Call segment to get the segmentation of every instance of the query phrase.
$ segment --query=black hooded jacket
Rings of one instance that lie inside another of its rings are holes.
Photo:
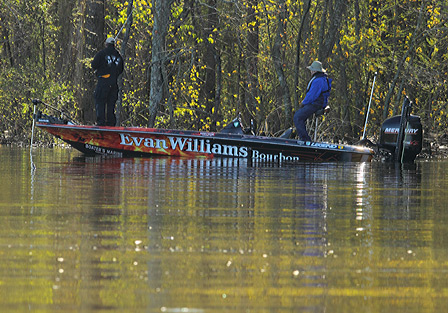
[[[123,59],[117,50],[115,49],[113,45],[108,45],[106,48],[98,52],[91,63],[92,68],[97,71],[96,72],[97,77],[101,77],[110,79],[115,82],[120,74],[122,73],[124,68]]]

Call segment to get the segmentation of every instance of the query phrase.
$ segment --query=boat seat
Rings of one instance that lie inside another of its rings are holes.
[[[315,117],[319,117],[323,115],[325,115],[330,112],[330,107],[328,104],[326,107],[321,109],[317,110],[314,114]]]
[[[290,139],[292,135],[293,131],[293,128],[291,127],[287,129],[279,136],[279,138]]]
[[[329,111],[330,113],[330,107],[328,104],[327,106],[321,109],[317,110],[314,114],[315,121],[314,134],[314,142],[316,142],[317,138],[317,133],[319,117],[326,115]]]

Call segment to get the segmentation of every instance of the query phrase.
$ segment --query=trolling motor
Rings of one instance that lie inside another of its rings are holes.
[[[74,125],[75,123],[68,118],[64,112],[38,99],[33,99],[32,101],[34,108],[33,117],[33,121],[36,121],[40,123],[59,124],[67,124]],[[45,114],[41,111],[40,110],[36,110],[37,105],[42,105],[60,114],[60,117]]]
[[[423,133],[420,117],[415,115],[411,115],[412,103],[406,96],[403,103],[401,116],[397,115],[389,118],[384,121],[381,128],[380,138],[380,142],[378,146],[380,153],[385,156],[386,160],[402,163],[406,163],[413,162],[422,149]]]

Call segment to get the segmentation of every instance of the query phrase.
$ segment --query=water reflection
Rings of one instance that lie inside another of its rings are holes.
[[[421,201],[421,170],[419,165],[415,164],[399,165],[401,164],[385,164],[382,173],[384,185],[384,190],[381,196],[383,200],[383,207],[388,209],[382,213],[385,219],[415,219],[415,214],[418,214],[418,210],[414,210],[414,208],[419,208]]]
[[[447,298],[446,264],[448,257],[446,246],[448,214],[442,209],[447,198],[446,163],[420,163],[405,168],[377,163],[345,164],[303,164],[299,166],[251,165],[242,160],[230,159],[195,160],[170,158],[132,159],[84,158],[67,151],[36,151],[34,158],[37,168],[33,178],[29,171],[26,152],[0,149],[0,174],[5,178],[0,189],[0,288],[2,307],[10,311],[42,310],[46,311],[121,312],[319,312],[408,312],[441,310]]]
[[[167,303],[178,303],[179,307],[195,297],[190,292],[205,294],[211,297],[224,299],[238,296],[236,288],[261,292],[264,286],[269,289],[281,288],[284,281],[290,281],[289,286],[322,288],[326,285],[323,260],[318,261],[326,255],[326,187],[325,179],[317,184],[311,178],[323,170],[308,164],[298,169],[290,168],[252,168],[241,162],[223,168],[223,162],[228,166],[228,160],[180,160],[183,169],[185,161],[194,182],[201,181],[204,185],[189,187],[196,190],[194,200],[183,198],[190,190],[185,190],[175,201],[184,202],[182,209],[172,210],[178,204],[150,202],[148,211],[150,236],[147,240],[153,244],[149,248],[152,254],[160,254],[148,267],[148,272],[152,274],[148,284],[158,292],[151,302],[165,308]],[[167,199],[161,193],[175,188],[158,185],[151,189],[150,199]],[[228,307],[238,311],[251,308],[251,299],[241,295],[240,304]],[[185,256],[184,261],[166,262],[166,252]],[[184,174],[178,170],[165,179],[177,181]],[[191,279],[180,282],[173,278],[186,275]],[[228,183],[216,182],[217,178],[228,180]],[[315,309],[320,304],[309,304]],[[198,307],[198,303],[192,303],[192,307]],[[216,290],[209,290],[213,285]],[[247,308],[243,303],[247,301]]]

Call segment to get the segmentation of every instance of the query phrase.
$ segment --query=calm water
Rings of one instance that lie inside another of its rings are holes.
[[[296,166],[252,165],[232,159],[192,160],[169,158],[140,159],[84,158],[77,151],[66,149],[36,149],[32,155],[37,168],[33,174],[30,169],[29,150],[0,146],[0,312],[311,312],[444,312],[448,303],[448,178],[448,161],[419,162],[403,168],[378,163],[360,164],[301,164]]]

